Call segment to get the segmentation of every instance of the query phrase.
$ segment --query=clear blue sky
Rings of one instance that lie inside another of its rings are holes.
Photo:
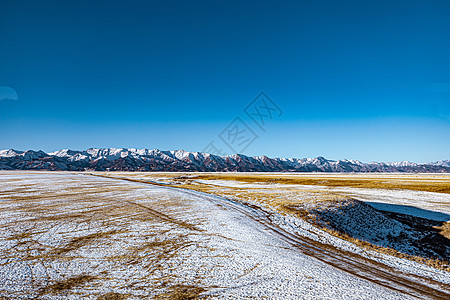
[[[450,0],[362,1],[44,1],[16,1],[2,0],[0,6],[0,87],[11,87],[17,92],[18,100],[0,99],[0,148],[29,149],[51,151],[63,148],[116,147],[157,148],[165,150],[182,149],[201,152],[211,140],[231,154],[218,136],[235,117],[239,117],[260,137],[245,149],[244,154],[277,157],[313,157],[321,155],[331,159],[349,158],[365,161],[387,161],[408,160],[423,162],[450,158]],[[260,91],[265,91],[282,110],[283,114],[267,121],[264,132],[245,114],[244,109]]]

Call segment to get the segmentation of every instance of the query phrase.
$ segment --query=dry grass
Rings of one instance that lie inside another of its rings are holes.
[[[96,243],[100,239],[104,239],[111,236],[119,233],[119,231],[117,230],[109,230],[111,231],[102,232],[98,232],[78,237],[72,238],[65,246],[54,249],[51,254],[54,255],[59,255],[67,253],[78,249],[82,247]]]
[[[112,292],[111,292],[104,295],[98,297],[97,300],[122,300],[128,298],[128,295],[121,294]]]
[[[193,285],[182,285],[178,284],[170,287],[168,292],[159,295],[154,298],[159,299],[182,300],[197,299],[202,293],[206,291],[207,290],[202,287]]]
[[[434,228],[438,230],[441,235],[448,239],[450,239],[450,221],[448,222],[443,223],[443,225],[439,226],[435,226]]]
[[[75,287],[78,287],[83,285],[96,279],[97,277],[83,274],[85,275],[81,275],[64,279],[53,283],[43,288],[42,292],[43,294],[48,293],[57,293],[65,290],[69,290]]]

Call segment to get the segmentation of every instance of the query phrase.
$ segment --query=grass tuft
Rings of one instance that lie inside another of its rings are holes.
[[[85,275],[81,275],[64,279],[47,286],[41,291],[44,293],[57,293],[62,291],[71,289],[75,287],[81,286],[87,283],[96,279],[97,277],[83,274]]]
[[[97,300],[122,300],[128,298],[128,295],[121,294],[112,292],[111,292],[104,295],[98,297]]]
[[[194,299],[198,298],[201,294],[202,293],[206,291],[207,290],[203,288],[198,286],[190,285],[184,285],[178,284],[180,285],[175,285],[168,288],[170,290],[167,292],[156,296],[156,299],[162,299],[181,300],[185,300]]]

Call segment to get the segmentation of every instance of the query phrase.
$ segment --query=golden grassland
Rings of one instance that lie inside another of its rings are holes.
[[[174,179],[185,180],[224,180],[237,181],[247,183],[255,183],[268,184],[275,183],[282,184],[305,185],[323,186],[334,187],[343,187],[387,189],[401,189],[442,193],[450,193],[450,174],[399,174],[379,173],[375,174],[369,173],[350,174],[314,173],[300,173],[296,174],[284,173],[193,173],[165,172],[161,173],[153,172],[149,173],[133,172],[128,173],[124,172],[118,172],[113,175],[126,174],[127,178],[134,177],[148,177],[163,178],[169,181]]]
[[[391,177],[379,176],[359,176],[349,175],[327,176],[322,175],[320,176],[275,176],[265,175],[263,176],[243,174],[238,174],[228,175],[222,174],[218,176],[208,175],[199,175],[196,179],[209,180],[213,179],[228,180],[235,180],[250,183],[275,183],[284,184],[307,185],[314,185],[334,187],[374,188],[381,189],[403,189],[443,193],[450,193],[450,177],[437,180],[431,180],[428,178],[400,175]]]

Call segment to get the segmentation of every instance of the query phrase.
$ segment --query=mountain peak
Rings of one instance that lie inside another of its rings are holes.
[[[19,155],[25,153],[22,151],[20,151],[12,149],[7,149],[5,150],[0,150],[0,157],[11,157]]]

